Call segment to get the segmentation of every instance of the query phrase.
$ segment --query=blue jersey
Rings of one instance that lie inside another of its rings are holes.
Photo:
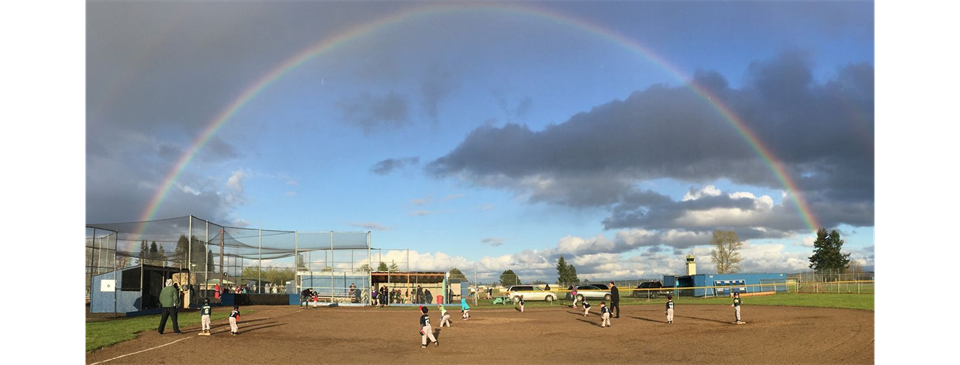
[[[203,305],[201,309],[201,315],[203,316],[207,316],[211,315],[211,306],[209,305]]]

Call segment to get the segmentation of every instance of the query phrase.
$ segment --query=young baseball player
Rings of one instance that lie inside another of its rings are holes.
[[[578,293],[576,289],[577,288],[573,288],[571,293],[573,300],[573,308],[578,308],[577,303],[577,297]]]
[[[462,319],[464,320],[468,320],[470,316],[469,315],[470,306],[468,305],[465,298],[462,298],[461,301],[462,315]]]
[[[674,303],[672,300],[672,295],[669,294],[666,296],[667,300],[665,309],[665,313],[667,317],[667,323],[671,324],[673,323],[674,311]]]
[[[442,304],[439,304],[439,309],[441,314],[441,320],[440,327],[443,327],[444,323],[445,325],[446,323],[447,327],[451,327],[452,325],[450,321],[450,316],[445,308]]]
[[[585,297],[584,299],[582,302],[582,303],[584,310],[584,316],[588,316],[591,306],[587,301]]]
[[[231,334],[235,336],[238,335],[238,323],[240,315],[239,306],[234,304],[233,310],[230,315],[229,321],[231,328]]]
[[[742,323],[741,319],[740,308],[742,303],[739,294],[739,292],[734,292],[734,296],[733,303],[731,306],[735,308],[735,316],[736,320],[735,322],[736,324],[740,324]]]
[[[610,327],[611,326],[610,321],[610,312],[608,307],[606,307],[604,302],[600,302],[600,307],[601,323],[600,328],[606,327]]]
[[[434,346],[439,346],[439,344],[432,332],[432,328],[429,320],[428,311],[428,307],[421,307],[421,312],[422,314],[419,321],[420,326],[421,342],[421,348],[426,348],[428,338],[432,342],[436,345]]]
[[[212,333],[210,331],[211,319],[211,315],[212,309],[208,298],[203,298],[201,310],[201,319],[202,329],[199,335],[203,335],[208,336]]]
[[[524,299],[523,295],[520,295],[520,297],[518,299],[519,308],[521,313],[525,312],[524,311]]]

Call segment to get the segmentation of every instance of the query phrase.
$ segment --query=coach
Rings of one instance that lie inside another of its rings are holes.
[[[179,296],[179,291],[174,286],[172,279],[167,279],[165,285],[160,294],[160,301],[162,309],[161,319],[158,330],[158,334],[163,334],[168,316],[172,318],[173,327],[175,335],[183,333],[179,330],[177,317],[178,311],[178,307],[180,303]]]
[[[612,315],[614,308],[616,309],[616,315],[614,318],[620,318],[620,310],[619,303],[620,299],[619,290],[615,285],[615,283],[611,281],[609,284],[611,292],[611,300],[610,311]]]

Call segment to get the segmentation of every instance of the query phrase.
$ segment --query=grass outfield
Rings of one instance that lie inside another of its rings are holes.
[[[799,293],[797,294],[783,294],[760,296],[746,296],[742,298],[744,305],[791,306],[870,310],[874,310],[874,294],[811,294]],[[704,298],[674,297],[675,305],[728,304],[732,303],[732,298]],[[621,306],[644,305],[664,305],[666,301],[665,297],[651,300],[625,297],[621,299]],[[569,306],[571,301],[556,301],[552,303],[536,301],[527,301],[524,309],[546,307]],[[513,304],[501,305],[494,305],[491,300],[481,299],[476,306],[471,304],[471,308],[506,308],[513,307]],[[600,300],[593,300],[589,302],[597,309]]]
[[[97,349],[135,338],[137,333],[148,330],[156,331],[159,325],[161,314],[154,315],[86,323],[86,353]],[[182,327],[199,324],[201,320],[198,310],[178,313],[178,325]],[[216,307],[211,315],[211,322],[224,319],[229,316],[229,310],[225,309],[216,310]],[[171,322],[169,318],[165,333],[173,333]],[[253,312],[249,310],[241,310],[241,316]]]

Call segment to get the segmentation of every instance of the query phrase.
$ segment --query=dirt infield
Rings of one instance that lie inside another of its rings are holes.
[[[389,363],[393,364],[584,363],[689,364],[693,363],[782,364],[874,364],[874,312],[861,310],[759,306],[745,306],[741,312],[746,325],[732,325],[733,311],[729,306],[689,305],[678,306],[673,324],[666,324],[662,306],[627,306],[619,319],[612,319],[612,328],[600,328],[596,307],[588,318],[572,308],[539,308],[520,313],[512,309],[473,309],[469,321],[460,321],[458,309],[452,310],[453,327],[441,329],[437,335],[440,346],[421,349],[417,309],[329,308],[303,310],[290,306],[268,306],[250,307],[256,311],[242,318],[239,336],[231,336],[226,320],[213,323],[214,336],[197,336],[198,327],[186,327],[184,335],[158,334],[153,331],[141,333],[136,339],[87,354],[87,363],[124,364],[292,364]],[[436,332],[439,321],[436,307],[430,307],[431,321]]]

